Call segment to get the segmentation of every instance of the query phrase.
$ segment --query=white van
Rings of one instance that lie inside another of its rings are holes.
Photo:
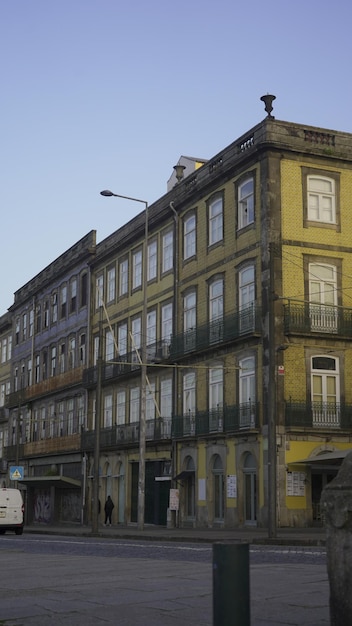
[[[6,530],[10,531],[14,531],[17,535],[21,535],[23,532],[24,518],[24,506],[21,492],[17,489],[7,488],[0,488],[0,534],[4,534]]]

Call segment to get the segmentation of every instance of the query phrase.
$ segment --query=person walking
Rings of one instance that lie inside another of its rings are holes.
[[[110,525],[111,527],[111,519],[112,513],[114,506],[114,504],[110,496],[110,494],[107,499],[104,507],[105,515],[105,520],[104,525]]]

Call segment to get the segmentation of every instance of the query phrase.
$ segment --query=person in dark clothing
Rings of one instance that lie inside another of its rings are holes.
[[[104,525],[110,525],[111,527],[111,519],[112,513],[114,506],[114,504],[110,496],[110,494],[107,499],[104,507],[105,515],[105,520]]]

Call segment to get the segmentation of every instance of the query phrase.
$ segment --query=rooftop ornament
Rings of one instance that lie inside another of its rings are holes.
[[[265,106],[265,111],[268,113],[267,118],[275,119],[273,118],[275,117],[271,115],[273,108],[272,104],[276,97],[275,95],[270,95],[268,94],[261,97],[260,100],[264,102]]]

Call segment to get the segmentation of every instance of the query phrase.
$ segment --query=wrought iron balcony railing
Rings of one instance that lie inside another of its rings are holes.
[[[260,310],[258,306],[253,303],[240,311],[236,311],[227,316],[199,326],[182,333],[173,336],[171,341],[170,350],[170,359],[174,360],[193,352],[202,351],[214,346],[223,344],[238,338],[260,332],[261,328]]]
[[[102,428],[100,432],[100,449],[110,449],[116,447],[122,447],[126,444],[137,444],[139,440],[139,422],[133,422],[129,424],[114,425],[110,428]],[[162,417],[146,421],[146,441],[157,441],[171,439],[171,418]],[[95,434],[95,430],[91,431],[83,431],[81,437],[81,445],[83,451],[94,450]]]
[[[295,301],[289,301],[284,307],[284,322],[285,334],[298,333],[308,333],[331,334],[342,337],[352,338],[352,308],[349,308],[312,303]]]
[[[238,405],[230,406],[226,406],[222,408],[199,412],[190,412],[184,415],[174,416],[172,422],[172,438],[192,437],[218,433],[227,433],[258,428],[259,414],[258,403],[244,403]]]
[[[290,400],[285,402],[285,423],[287,427],[292,427],[332,429],[352,429],[352,405],[340,404],[341,403],[315,402],[311,402],[307,403],[303,402]]]

